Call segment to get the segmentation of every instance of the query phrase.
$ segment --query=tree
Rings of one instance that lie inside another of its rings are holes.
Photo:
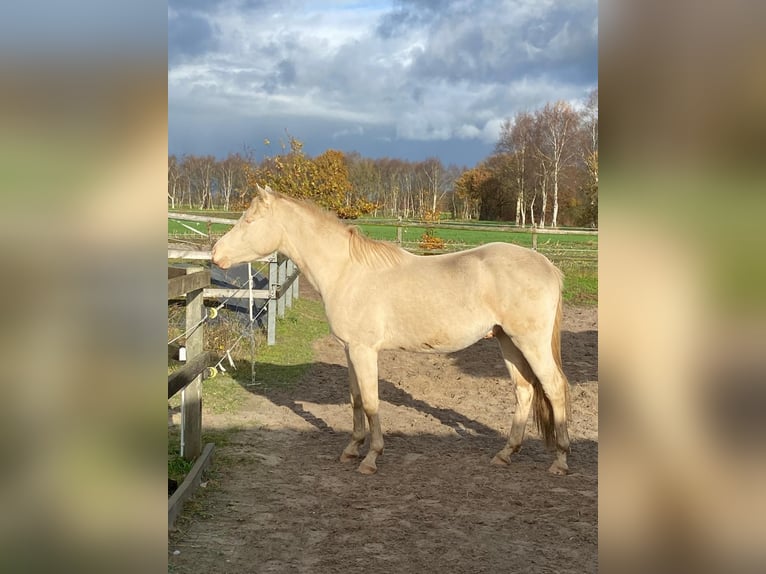
[[[189,208],[194,201],[200,209],[211,208],[214,185],[214,171],[216,162],[214,156],[184,156],[183,164],[188,186],[189,196]]]
[[[171,209],[175,209],[176,205],[176,199],[180,189],[181,170],[175,155],[171,155],[168,159],[168,188],[167,193]]]
[[[227,158],[223,160],[216,165],[216,170],[218,185],[218,192],[222,200],[222,208],[227,211],[231,208],[233,192],[240,190],[243,187],[244,181],[243,177],[248,161],[239,154],[230,154]]]
[[[583,114],[583,125],[586,135],[586,141],[584,162],[586,166],[588,176],[585,188],[585,196],[586,204],[584,225],[598,226],[598,185],[599,181],[598,172],[598,92],[597,88],[591,92]]]
[[[549,175],[553,194],[553,209],[551,222],[554,227],[558,226],[559,195],[559,187],[562,171],[567,167],[571,166],[577,156],[576,140],[579,129],[579,116],[567,102],[559,101],[552,105],[548,103],[537,116],[540,137],[537,150],[541,158],[545,184]],[[545,207],[543,209],[540,227],[544,226]],[[547,201],[547,193],[543,192],[543,207]]]
[[[421,165],[422,172],[426,177],[428,186],[429,202],[429,206],[421,205],[421,210],[425,212],[427,206],[432,214],[436,214],[439,201],[444,198],[449,191],[452,183],[448,179],[447,173],[443,165],[439,159],[432,157],[425,160]]]
[[[535,172],[535,162],[540,160],[534,157],[536,146],[535,138],[537,137],[535,119],[533,115],[525,111],[517,113],[513,120],[507,119],[502,125],[500,137],[496,145],[495,153],[508,154],[515,185],[516,196],[515,205],[515,221],[517,225],[525,226],[527,205],[530,199],[530,191],[533,187]]]
[[[353,191],[349,178],[348,168],[343,153],[336,150],[329,150],[314,159],[303,154],[303,143],[291,136],[290,143],[290,151],[271,158],[249,172],[247,177],[248,185],[253,189],[256,184],[269,186],[273,189],[292,197],[312,200],[320,205],[336,212],[340,217],[354,218],[375,210],[375,204],[357,196]]]
[[[377,211],[386,207],[386,200],[385,193],[382,183],[381,171],[378,167],[375,160],[368,158],[364,158],[357,152],[354,152],[345,154],[345,161],[348,171],[348,177],[355,194],[360,198],[375,204],[375,209],[373,213],[377,215]]]
[[[490,172],[481,164],[479,166],[465,171],[458,177],[455,183],[455,195],[461,203],[461,218],[466,219],[478,218],[481,209],[482,197],[482,190],[486,182],[491,176]]]

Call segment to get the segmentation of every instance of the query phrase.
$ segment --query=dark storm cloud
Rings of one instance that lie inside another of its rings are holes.
[[[168,19],[168,59],[169,65],[173,65],[187,58],[191,58],[202,55],[215,49],[216,43],[213,27],[205,16],[187,12],[181,12]]]
[[[217,155],[242,149],[242,138],[252,141],[283,136],[285,128],[305,142],[307,152],[313,148],[312,137],[324,148],[379,150],[379,155],[430,148],[452,156],[472,158],[491,151],[503,120],[521,109],[533,109],[560,99],[572,102],[584,99],[597,82],[597,6],[595,0],[576,0],[565,3],[483,0],[471,2],[418,0],[410,2],[333,1],[305,2],[297,0],[195,2],[172,2],[169,11],[169,91],[171,148],[192,140],[195,129]],[[215,118],[216,125],[229,125],[230,131],[202,127],[204,118]],[[196,109],[192,114],[173,114],[174,104]]]
[[[267,92],[271,94],[275,92],[280,88],[290,87],[296,81],[296,67],[290,60],[284,59],[279,62],[263,84],[263,89]]]

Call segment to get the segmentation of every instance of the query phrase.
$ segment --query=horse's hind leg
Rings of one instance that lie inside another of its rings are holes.
[[[365,442],[366,432],[365,413],[363,407],[362,398],[353,364],[347,352],[347,360],[349,375],[350,396],[353,413],[353,428],[351,441],[346,447],[340,457],[341,462],[347,462],[355,460],[359,457],[359,447]]]
[[[549,404],[542,402],[534,402],[543,410],[538,412],[538,406],[535,407],[536,415],[546,443],[550,444],[555,443],[556,451],[556,459],[548,470],[553,474],[564,475],[568,473],[567,456],[570,446],[570,441],[567,428],[567,419],[569,407],[569,395],[567,379],[554,357],[551,347],[550,337],[526,337],[514,339],[515,345],[521,350],[540,384]]]
[[[361,398],[362,406],[370,428],[371,439],[368,453],[358,467],[358,471],[363,474],[374,474],[377,470],[376,461],[378,456],[383,452],[384,444],[378,411],[379,407],[377,351],[366,347],[356,346],[349,346],[347,353],[349,364],[353,366]]]
[[[512,420],[512,425],[506,446],[492,458],[492,464],[499,465],[509,465],[511,455],[519,450],[524,437],[525,429],[531,406],[534,392],[533,386],[530,382],[534,376],[529,365],[521,352],[513,343],[508,335],[499,328],[495,328],[494,333],[499,343],[505,363],[515,387],[516,407]]]

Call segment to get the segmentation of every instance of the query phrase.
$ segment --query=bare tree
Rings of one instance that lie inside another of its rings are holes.
[[[227,158],[217,163],[216,167],[218,186],[218,191],[223,202],[222,206],[225,211],[230,211],[232,195],[235,190],[241,189],[241,184],[244,178],[244,174],[248,161],[239,154],[230,154]]]
[[[420,167],[428,182],[429,201],[430,212],[436,214],[438,203],[446,195],[449,190],[445,169],[439,159],[432,157],[425,160]],[[425,209],[426,205],[422,204],[422,209]]]
[[[553,199],[552,226],[557,227],[559,204],[559,187],[561,172],[567,167],[572,165],[577,155],[578,150],[576,144],[577,135],[579,130],[579,116],[569,104],[563,101],[559,101],[552,105],[548,104],[536,115],[539,127],[540,139],[537,150],[543,161],[543,172],[545,176],[549,176],[552,185]],[[543,193],[543,216],[541,220],[541,228],[544,224],[545,206],[547,202],[547,193]],[[544,177],[545,183],[549,177]]]
[[[501,129],[500,138],[495,147],[496,153],[508,154],[515,185],[516,196],[515,203],[515,221],[517,225],[525,226],[529,189],[533,180],[536,158],[534,158],[536,129],[534,116],[527,112],[518,112],[514,118],[505,120]]]
[[[189,156],[189,175],[191,179],[191,188],[199,209],[211,208],[214,182],[215,158],[210,156]]]
[[[175,155],[171,155],[168,159],[168,188],[167,193],[171,209],[175,209],[176,205],[176,199],[180,189],[180,185],[181,173],[178,161]]]
[[[585,197],[586,205],[585,215],[586,219],[582,224],[596,225],[598,221],[598,187],[599,183],[598,162],[598,91],[596,87],[590,94],[585,108],[582,113],[582,121],[586,144],[583,148],[582,158],[587,170],[587,180]]]

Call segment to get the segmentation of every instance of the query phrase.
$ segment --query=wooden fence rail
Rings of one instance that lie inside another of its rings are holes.
[[[210,284],[210,272],[199,267],[168,267],[168,299],[185,296],[186,300],[185,327],[187,334],[185,343],[187,364],[203,354],[204,330],[203,319],[204,305],[203,288]],[[201,399],[202,391],[201,369],[196,373],[192,373],[191,367],[186,374],[194,374],[189,381],[179,387],[181,394],[181,456],[190,461],[195,459],[201,453],[202,405]],[[168,382],[169,386],[177,384],[176,378],[171,375]]]
[[[204,330],[203,314],[204,308],[204,288],[210,284],[210,272],[200,267],[172,267],[168,266],[168,299],[186,297],[186,310],[185,327],[187,332],[185,346],[187,357],[186,365],[168,377],[168,398],[181,392],[181,416],[180,453],[183,458],[189,461],[194,461],[194,465],[184,481],[168,500],[168,528],[172,528],[185,500],[189,498],[196,487],[200,482],[203,470],[209,465],[215,446],[210,442],[202,449],[202,372],[214,359],[213,354],[203,352]]]
[[[401,220],[391,219],[387,220],[375,219],[358,219],[353,223],[374,226],[399,227],[403,228],[412,227],[420,228],[425,227],[437,229],[449,229],[479,231],[501,231],[513,233],[534,233],[556,235],[587,235],[598,236],[598,229],[574,228],[541,228],[537,226],[523,227],[491,223],[469,223],[445,221],[434,222],[414,220]]]
[[[229,288],[207,287],[203,289],[203,298],[208,299],[220,299],[231,298],[248,299],[252,319],[252,308],[254,299],[267,300],[267,345],[276,345],[276,319],[284,317],[286,308],[291,308],[294,299],[299,298],[299,278],[300,272],[293,262],[284,256],[275,252],[268,256],[254,261],[269,263],[268,289],[253,289],[251,285],[238,288]],[[204,261],[211,259],[211,252],[206,250],[176,249],[168,248],[168,260],[181,260]],[[252,271],[249,266],[248,273],[252,278]]]
[[[267,345],[276,345],[276,319],[284,316],[286,308],[291,308],[293,300],[299,298],[299,270],[291,260],[275,252],[268,256],[252,262],[265,262],[269,264],[268,288],[257,290],[251,286],[234,289],[210,287],[204,289],[203,297],[207,299],[228,298],[237,298],[248,299],[251,321],[253,318],[253,299],[267,300]],[[168,248],[168,260],[210,261],[211,257],[211,250]],[[197,222],[233,225],[239,220],[179,213],[168,213],[168,219],[183,220]],[[248,276],[252,282],[252,264],[248,264]]]

